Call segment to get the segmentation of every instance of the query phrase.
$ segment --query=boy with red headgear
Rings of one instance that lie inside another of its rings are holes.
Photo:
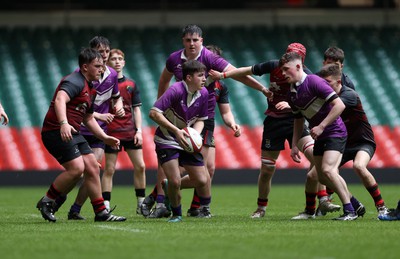
[[[256,75],[261,76],[265,74],[270,74],[270,85],[269,89],[273,94],[273,98],[268,99],[268,107],[265,113],[266,117],[264,121],[264,126],[261,147],[261,167],[258,182],[258,188],[259,192],[257,202],[258,207],[251,215],[252,218],[259,218],[264,217],[268,202],[268,198],[271,188],[272,178],[276,169],[276,162],[281,151],[285,149],[284,145],[287,140],[292,148],[293,123],[294,119],[292,111],[287,101],[287,97],[290,87],[282,73],[279,67],[279,60],[271,60],[266,62],[261,63],[251,66],[238,68],[224,73],[220,73],[216,71],[210,71],[210,75],[215,79],[219,79],[247,75]],[[298,143],[294,143],[305,155],[310,162],[310,170],[315,170],[313,166],[313,148],[314,142],[310,135],[307,127],[304,127],[303,133]],[[314,217],[316,206],[316,200],[317,190],[312,189],[308,190],[306,185],[306,192],[307,200],[314,201],[309,203],[307,209],[309,212],[310,217]],[[295,52],[302,56],[304,61],[306,53],[306,49],[301,43],[292,43],[287,47],[287,52]],[[340,206],[332,204],[327,199],[323,206],[325,212],[330,212],[339,210]],[[305,69],[306,73],[311,74],[311,70]]]

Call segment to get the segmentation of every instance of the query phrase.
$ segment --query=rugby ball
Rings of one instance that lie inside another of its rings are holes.
[[[201,151],[203,142],[203,139],[198,131],[191,127],[185,127],[183,130],[189,134],[189,137],[186,137],[186,139],[189,145],[188,147],[183,147],[186,152],[191,153],[197,153]]]

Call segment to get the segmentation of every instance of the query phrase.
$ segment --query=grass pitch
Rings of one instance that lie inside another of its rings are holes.
[[[400,221],[390,222],[381,222],[376,219],[377,214],[371,197],[361,185],[350,185],[350,190],[368,208],[365,217],[352,222],[341,222],[330,220],[340,214],[334,213],[314,220],[300,221],[293,221],[289,219],[304,209],[304,187],[300,185],[273,185],[266,217],[258,220],[251,219],[249,215],[256,209],[257,186],[214,186],[211,210],[215,217],[208,219],[184,218],[182,223],[167,223],[165,219],[147,219],[135,215],[136,204],[133,187],[115,186],[112,196],[112,204],[117,206],[115,214],[129,217],[125,223],[96,223],[92,220],[94,216],[89,201],[84,205],[82,213],[88,219],[80,222],[67,220],[67,212],[75,197],[76,189],[71,193],[67,201],[57,214],[57,223],[51,223],[44,221],[35,206],[40,197],[46,192],[46,187],[0,188],[0,206],[1,210],[0,231],[0,248],[1,258],[141,258],[161,259],[232,258],[313,258],[317,259],[330,258],[398,258],[398,242],[400,234]],[[388,206],[393,208],[400,197],[400,185],[380,185],[381,191]],[[192,190],[183,190],[183,211],[186,212],[191,198]],[[336,196],[336,203],[340,204],[339,200]]]

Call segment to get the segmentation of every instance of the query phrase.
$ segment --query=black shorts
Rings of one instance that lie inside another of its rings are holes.
[[[347,137],[331,137],[329,138],[317,139],[314,144],[314,148],[313,153],[314,156],[323,156],[324,152],[326,151],[333,150],[338,151],[342,154],[344,152],[347,139]]]
[[[110,146],[106,145],[105,146],[105,153],[117,153],[121,151],[122,151],[122,147],[123,147],[125,151],[130,150],[137,150],[142,149],[142,145],[138,146],[135,145],[133,140],[125,141],[127,140],[121,140],[119,149],[115,149]]]
[[[203,138],[203,145],[206,146],[211,147],[215,147],[214,132],[215,124],[215,120],[213,119],[208,119],[204,121],[204,127],[201,133],[201,135]]]
[[[345,148],[340,166],[344,165],[346,163],[352,160],[353,162],[356,156],[359,151],[364,151],[368,153],[371,159],[372,159],[376,149],[376,144],[367,142],[368,143],[360,143],[354,146]]]
[[[93,148],[100,148],[104,150],[105,148],[105,143],[103,141],[92,135],[83,135],[83,136],[87,141],[90,147]]]
[[[61,164],[72,160],[84,154],[94,153],[93,152],[88,143],[82,135],[78,134],[73,134],[73,139],[67,142],[62,141],[59,129],[54,131],[41,132],[43,144],[51,155]]]
[[[261,150],[270,151],[280,151],[285,149],[285,141],[288,140],[290,147],[292,147],[292,141],[294,124],[294,118],[292,117],[280,118],[276,118],[267,116],[264,121],[263,135],[262,137]],[[308,127],[304,125],[302,134],[301,138],[310,134]]]
[[[169,161],[174,159],[178,159],[180,167],[181,166],[188,165],[199,166],[203,166],[204,164],[203,157],[201,153],[189,153],[183,150],[175,149],[160,149],[156,151],[159,163],[162,164]]]

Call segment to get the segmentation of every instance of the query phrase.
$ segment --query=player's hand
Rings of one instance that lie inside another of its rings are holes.
[[[72,134],[77,132],[69,123],[65,123],[60,126],[60,133],[62,141],[67,142],[73,139],[73,138]]]
[[[134,142],[135,146],[139,146],[143,144],[143,141],[142,132],[139,132],[137,131],[134,137]]]
[[[295,145],[291,150],[291,157],[294,162],[299,163],[301,162],[301,156],[300,156],[298,148]]]
[[[103,114],[99,114],[98,117],[99,120],[107,123],[108,124],[112,122],[114,118],[114,114],[109,113],[105,113]]]
[[[219,72],[212,69],[208,72],[208,74],[212,79],[216,81],[221,80],[221,75],[223,74]]]
[[[125,111],[123,107],[119,108],[119,109],[116,107],[114,107],[115,112],[116,116],[120,117],[124,117],[125,115]]]
[[[241,128],[238,124],[234,124],[230,126],[232,127],[231,128],[234,132],[234,136],[237,137],[241,136]]]
[[[268,89],[264,87],[263,88],[261,91],[264,95],[266,97],[271,101],[273,100],[273,92]]]
[[[0,110],[0,122],[2,117],[3,119],[2,125],[3,123],[3,125],[7,125],[9,122],[8,116],[7,115],[3,109],[1,107]]]
[[[278,103],[275,105],[275,108],[279,110],[283,110],[291,107],[290,106],[288,103],[289,102],[282,101]]]
[[[120,140],[114,137],[106,135],[108,136],[103,140],[105,144],[109,145],[110,146],[115,149],[119,149],[120,144]]]
[[[318,126],[313,127],[310,131],[310,136],[315,140],[321,135],[324,130],[324,128],[323,127],[318,125]]]
[[[189,148],[189,144],[186,139],[186,137],[190,137],[190,136],[187,132],[182,129],[179,129],[175,132],[174,133],[175,135],[179,145],[182,147],[186,147]]]

